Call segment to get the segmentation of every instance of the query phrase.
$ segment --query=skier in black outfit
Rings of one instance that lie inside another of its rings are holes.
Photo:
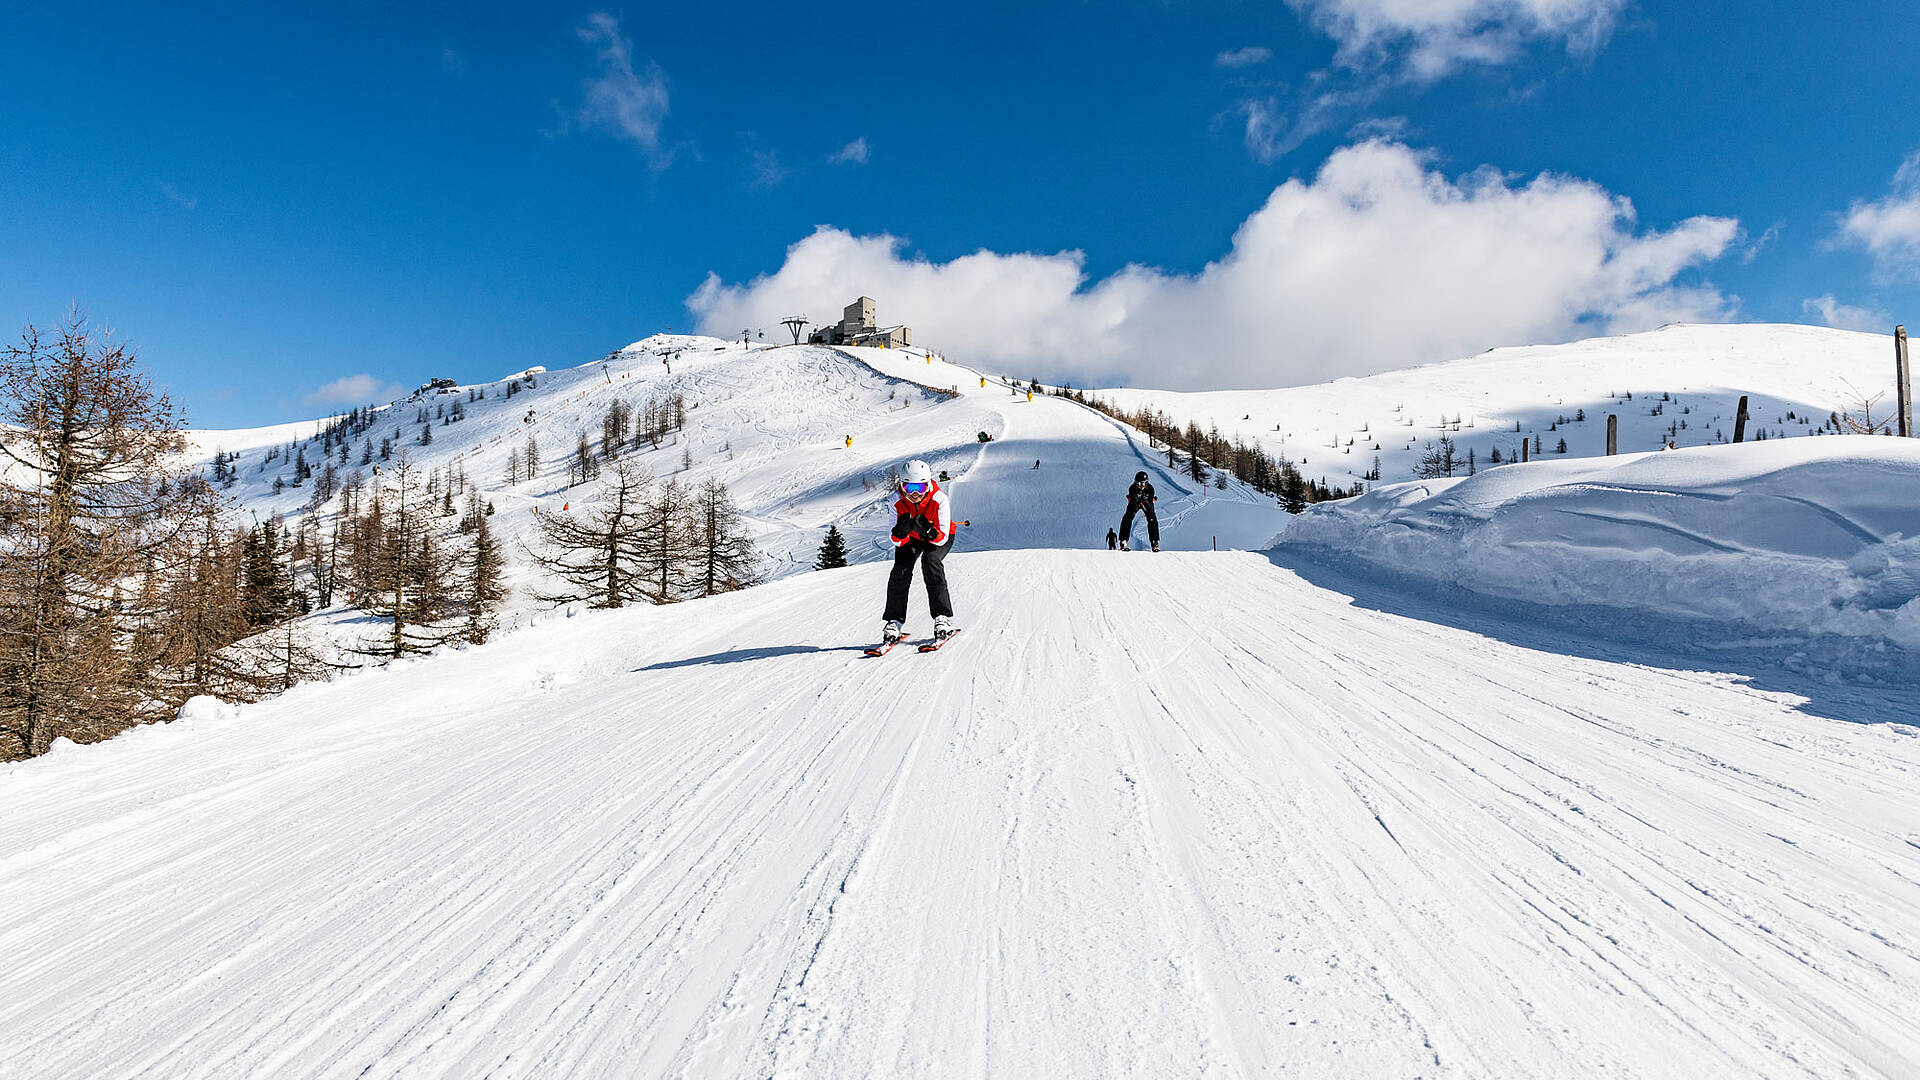
[[[1157,497],[1145,471],[1139,471],[1129,489],[1127,505],[1119,530],[1119,550],[1130,550],[1129,543],[1133,519],[1137,512],[1144,511],[1151,547],[1154,552],[1159,552],[1159,529],[1154,504]]]
[[[1109,550],[1115,550],[1117,543],[1117,533],[1111,527],[1106,535],[1106,538]]]

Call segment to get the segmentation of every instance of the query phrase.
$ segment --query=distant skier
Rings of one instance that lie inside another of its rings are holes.
[[[1129,489],[1127,505],[1120,527],[1119,536],[1119,550],[1130,550],[1129,545],[1132,523],[1136,513],[1144,511],[1151,547],[1154,552],[1159,552],[1159,529],[1154,504],[1157,498],[1146,471],[1139,471]]]
[[[915,560],[920,560],[936,642],[943,642],[955,632],[952,623],[952,607],[942,560],[953,545],[955,527],[948,495],[934,480],[929,464],[916,458],[905,463],[895,507],[897,518],[891,535],[896,545],[894,566],[889,577],[882,637],[885,645],[902,638]]]
[[[1106,538],[1109,550],[1116,550],[1117,542],[1117,535],[1114,529],[1110,528],[1107,533]]]

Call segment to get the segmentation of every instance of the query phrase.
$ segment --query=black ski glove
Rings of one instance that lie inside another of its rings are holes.
[[[897,540],[905,540],[913,531],[913,523],[916,519],[902,515],[897,521],[892,531],[893,538]]]

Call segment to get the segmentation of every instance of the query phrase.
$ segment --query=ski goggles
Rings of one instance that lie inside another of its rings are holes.
[[[913,482],[909,481],[901,483],[901,489],[903,493],[912,494],[925,494],[930,490],[931,482]]]

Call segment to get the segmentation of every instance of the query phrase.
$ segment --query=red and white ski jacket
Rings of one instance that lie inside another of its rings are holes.
[[[893,540],[897,546],[916,538],[936,546],[944,544],[954,531],[948,494],[933,481],[928,492],[917,505],[900,494],[894,505],[898,521],[912,519],[916,527],[905,538],[897,537]],[[918,523],[923,517],[933,535],[925,535]]]

